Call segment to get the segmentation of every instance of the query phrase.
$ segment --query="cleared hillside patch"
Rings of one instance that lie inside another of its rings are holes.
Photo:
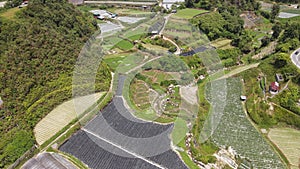
[[[35,126],[34,131],[35,137],[38,144],[41,145],[53,136],[67,125],[79,115],[81,114],[87,109],[91,106],[99,99],[100,99],[104,92],[94,94],[90,95],[81,97],[67,101],[58,106],[53,110]],[[74,106],[74,102],[76,99],[76,103],[81,103],[80,105]]]
[[[1,14],[0,15],[1,16],[4,18],[9,19],[14,19],[16,12],[20,11],[20,8],[16,7],[14,8],[9,9]]]

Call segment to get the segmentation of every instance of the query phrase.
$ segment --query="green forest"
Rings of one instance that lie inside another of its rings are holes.
[[[71,4],[57,0],[45,1],[34,0],[28,6],[18,11],[12,19],[0,17],[0,77],[0,95],[4,103],[2,109],[0,109],[0,168],[5,168],[14,161],[35,144],[33,133],[33,128],[37,123],[41,119],[55,107],[64,101],[72,97],[72,73],[79,53],[84,44],[97,29],[96,25],[91,18],[84,15]],[[98,69],[96,90],[101,91],[108,90],[110,81],[110,73],[107,65],[101,64]]]

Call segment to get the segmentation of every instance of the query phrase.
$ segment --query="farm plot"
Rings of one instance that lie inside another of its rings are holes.
[[[226,105],[224,108],[223,115],[217,127],[212,136],[213,141],[220,147],[225,147],[230,146],[242,157],[246,158],[250,161],[254,168],[265,168],[282,169],[286,167],[281,160],[278,154],[274,152],[272,148],[249,121],[244,111],[240,98],[242,89],[241,87],[241,83],[239,78],[231,78],[227,80],[227,88]],[[226,88],[218,89],[213,89],[207,88],[207,91],[213,91],[222,94],[223,90],[226,90]],[[220,112],[214,112],[215,108],[218,103],[212,103],[213,107],[212,114],[217,114]],[[210,101],[211,95],[207,95]]]
[[[300,16],[300,14],[289,13],[285,12],[280,12],[278,17],[281,18],[290,18],[298,16]]]
[[[133,80],[133,81],[130,86],[130,93],[132,100],[136,106],[142,110],[144,110],[150,107],[149,89],[146,83],[140,80]]]
[[[194,48],[198,48],[198,47],[208,43],[209,42],[205,34],[202,34],[198,28],[191,25],[188,20],[179,19],[172,17],[171,17],[167,23],[164,30],[163,34],[167,37],[171,38],[172,39],[177,39],[177,41],[181,42],[181,46],[182,45]]]
[[[122,29],[122,26],[109,22],[108,23],[104,23],[99,25],[99,26],[101,30],[101,32],[105,33],[107,32],[116,31]]]
[[[269,130],[268,136],[273,143],[278,147],[287,158],[291,165],[291,168],[294,169],[298,169],[298,167],[300,164],[300,131],[295,129],[289,128],[274,128]]]
[[[216,48],[225,50],[226,49],[234,48],[234,47],[230,45],[232,44],[230,44],[232,40],[228,39],[218,39],[216,40],[212,42],[211,41],[211,46],[215,47]]]
[[[135,115],[144,119],[158,121],[163,123],[167,122],[174,121],[177,117],[186,115],[186,113],[180,113],[182,107],[180,107],[181,103],[180,87],[176,85],[180,80],[180,73],[176,72],[165,72],[158,70],[153,69],[151,70],[145,70],[136,75],[133,80],[130,84],[129,96],[130,100],[126,97],[127,101],[131,107],[137,111]],[[128,95],[124,92],[124,96]]]
[[[140,21],[140,20],[144,20],[146,18],[144,17],[139,17],[141,18],[136,17],[132,17],[124,16],[123,17],[121,16],[116,18],[118,19],[118,20],[122,22],[124,22],[130,24],[136,23]]]
[[[187,168],[186,166],[175,152],[171,150],[171,141],[169,136],[174,125],[161,125],[140,120],[132,116],[125,106],[122,97],[115,97],[111,103],[95,118],[86,125],[83,130],[79,131],[60,147],[60,150],[73,155],[85,163],[91,168],[101,168],[105,169],[116,168],[162,168],[183,169]]]
[[[173,16],[173,17],[178,18],[187,19],[191,19],[195,16],[201,14],[209,12],[205,10],[201,10],[195,9],[187,8],[185,9],[180,10],[174,15]]]
[[[99,93],[98,93],[73,99],[63,103],[57,107],[53,110],[35,126],[34,131],[35,137],[38,144],[41,145],[61,130],[73,120],[81,114],[98,100],[99,100],[104,93],[103,92]],[[82,103],[79,105],[74,105],[74,103]]]
[[[149,15],[153,13],[151,12],[145,11],[133,9],[118,9],[114,12],[117,13],[120,15]]]
[[[151,27],[150,25],[148,32],[150,33],[153,32],[157,32],[159,33],[162,29],[164,25],[165,21],[165,18],[161,16],[162,17],[157,17],[157,20],[156,18],[153,24],[150,23]]]

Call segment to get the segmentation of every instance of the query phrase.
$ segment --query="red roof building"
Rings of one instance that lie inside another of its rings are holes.
[[[270,86],[269,90],[271,94],[277,94],[280,88],[279,87],[279,83],[277,82],[272,82]]]

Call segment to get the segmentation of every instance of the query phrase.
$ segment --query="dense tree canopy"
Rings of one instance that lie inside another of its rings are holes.
[[[53,0],[44,2],[36,0],[30,2],[29,6],[17,13],[14,20],[8,20],[2,21],[0,32],[0,91],[0,95],[4,103],[4,108],[0,109],[0,140],[2,140],[0,146],[0,168],[6,168],[8,164],[12,163],[30,147],[33,145],[34,141],[32,130],[36,123],[56,106],[72,96],[72,73],[79,53],[83,45],[93,33],[96,29],[95,24],[72,5],[64,1]],[[98,85],[97,90],[107,90],[109,86],[110,73],[105,65],[101,65],[99,69],[98,83],[103,85]],[[23,141],[16,143],[16,139],[22,136]]]
[[[198,7],[208,9],[208,10],[221,7],[228,9],[232,7],[237,9],[240,10],[258,10],[260,7],[260,3],[255,0],[231,0],[227,1],[221,0],[216,0],[212,1],[206,0],[186,0],[186,6],[189,7]]]
[[[226,11],[222,12],[224,13],[213,12],[208,14],[202,15],[199,17],[194,18],[193,22],[199,26],[200,30],[202,30],[207,35],[210,40],[214,40],[221,37],[232,38],[236,37],[242,32],[243,28],[243,20],[242,20],[237,16],[233,15]]]

